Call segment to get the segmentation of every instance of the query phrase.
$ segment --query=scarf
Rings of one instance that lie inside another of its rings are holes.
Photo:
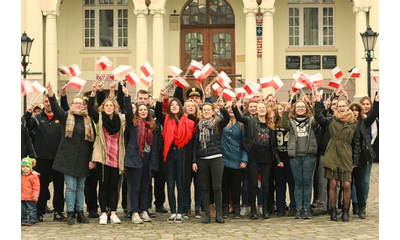
[[[152,145],[153,143],[153,136],[152,131],[150,127],[150,122],[148,121],[144,121],[140,119],[137,121],[138,127],[138,136],[137,141],[139,148],[140,153],[142,157],[144,156],[143,151],[144,147],[145,149],[145,144]]]
[[[191,120],[186,117],[186,115],[182,115],[178,124],[174,119],[170,119],[168,114],[166,114],[164,122],[164,129],[162,133],[164,140],[164,148],[163,152],[164,158],[165,163],[170,149],[173,142],[178,148],[184,147],[192,138],[195,131],[195,123]]]
[[[343,123],[351,123],[355,121],[356,121],[352,112],[349,108],[347,112],[343,114],[338,111],[337,110],[334,114],[335,118],[336,118],[342,122]]]
[[[121,125],[120,119],[118,114],[117,116],[114,112],[112,120],[105,112],[101,112],[102,116],[103,125],[107,131],[110,135],[113,135],[119,132],[120,130],[120,123]]]
[[[199,123],[200,137],[201,149],[205,149],[206,147],[206,143],[210,141],[210,137],[213,130],[215,130],[216,125],[215,120],[213,117],[211,120],[208,120],[202,119]]]
[[[85,140],[92,142],[94,141],[94,133],[92,125],[92,121],[88,115],[87,111],[83,110],[70,110],[67,117],[66,121],[65,136],[66,137],[72,138],[75,124],[75,115],[82,116],[83,118],[85,130]]]

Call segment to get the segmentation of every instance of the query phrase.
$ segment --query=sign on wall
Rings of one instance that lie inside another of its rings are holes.
[[[256,22],[257,40],[257,56],[260,57],[262,56],[262,30],[263,18],[263,14],[256,14]]]

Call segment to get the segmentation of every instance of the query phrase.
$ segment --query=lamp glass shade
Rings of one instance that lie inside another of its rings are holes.
[[[25,32],[24,32],[21,38],[21,56],[29,56],[32,45],[34,39],[30,39],[26,34]]]
[[[365,51],[374,51],[375,46],[377,38],[378,38],[379,33],[374,32],[371,28],[368,28],[366,32],[362,33],[360,33],[363,43]]]

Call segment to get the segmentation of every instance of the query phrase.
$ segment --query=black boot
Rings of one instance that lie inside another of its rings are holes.
[[[74,223],[74,216],[73,218],[74,212],[67,212],[67,224],[69,225],[73,225]]]
[[[358,203],[357,202],[353,202],[352,204],[353,210],[353,214],[355,215],[359,214],[359,210]]]
[[[330,219],[331,221],[335,221],[339,220],[337,218],[337,208],[335,207],[333,208],[331,208],[330,212],[331,216]]]
[[[240,215],[240,205],[238,204],[239,205],[234,205],[234,218],[236,219],[240,219],[241,218]]]
[[[222,216],[221,211],[218,211],[217,209],[216,216],[216,222],[219,223],[225,223],[225,222]],[[228,210],[229,212],[229,209]]]
[[[202,223],[206,224],[210,223],[210,211],[209,202],[202,204],[205,215],[203,220]],[[202,198],[203,202],[206,202],[203,200]]]
[[[341,217],[343,222],[348,222],[349,220],[349,208],[343,208],[343,210],[342,217]]]
[[[253,219],[258,219],[257,207],[256,205],[255,198],[250,198],[252,199],[248,199],[250,200],[251,210],[251,214],[250,218]]]
[[[222,206],[223,218],[228,219],[229,217],[229,205],[227,204],[222,204]]]
[[[89,220],[86,218],[85,217],[83,211],[79,211],[78,213],[77,211],[77,222],[80,223],[89,223]]]
[[[359,204],[358,207],[358,215],[361,219],[365,219],[366,217],[366,215],[365,204]]]

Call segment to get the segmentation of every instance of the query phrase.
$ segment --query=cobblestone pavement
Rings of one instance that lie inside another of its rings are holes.
[[[379,239],[379,163],[374,163],[372,168],[369,197],[367,207],[367,218],[363,220],[354,215],[350,208],[350,222],[344,222],[340,221],[335,222],[329,221],[329,215],[324,215],[316,217],[313,216],[310,220],[302,220],[291,217],[278,217],[274,214],[268,219],[249,220],[249,216],[241,219],[233,219],[232,215],[229,219],[225,219],[226,224],[220,224],[215,222],[215,218],[212,218],[210,224],[201,224],[202,219],[191,218],[185,221],[181,224],[171,224],[166,221],[169,215],[168,213],[162,214],[158,212],[152,222],[141,224],[135,224],[125,217],[122,208],[118,209],[117,214],[123,223],[115,225],[110,224],[104,225],[99,225],[98,219],[89,218],[90,224],[80,224],[68,225],[65,223],[53,222],[53,214],[46,214],[44,218],[44,222],[29,227],[21,226],[21,240],[48,239],[114,239],[118,240],[127,239]],[[164,207],[168,207],[167,202]]]

